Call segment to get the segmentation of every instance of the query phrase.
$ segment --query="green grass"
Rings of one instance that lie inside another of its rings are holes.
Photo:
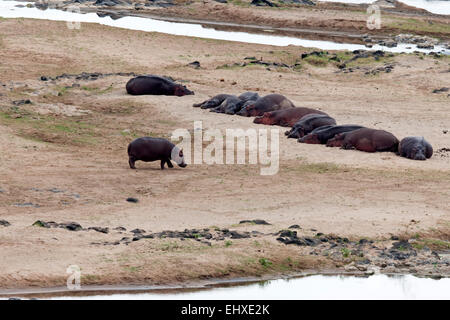
[[[260,265],[261,265],[265,268],[267,268],[271,266],[272,264],[273,263],[269,260],[265,258],[261,258],[258,260]]]
[[[228,240],[226,241],[225,242],[225,247],[230,247],[232,245],[232,241]]]
[[[431,24],[427,21],[411,18],[397,18],[395,21],[387,24],[386,27],[391,28],[399,29],[403,31],[407,31],[411,33],[423,32],[430,33],[441,33],[446,34],[448,38],[450,35],[450,24],[434,22]]]
[[[0,112],[0,123],[6,125],[15,127],[21,136],[37,141],[52,142],[59,142],[81,144],[92,144],[96,143],[96,139],[95,126],[81,120],[69,119],[62,117],[53,117],[49,115],[41,115],[16,108],[11,108]]]

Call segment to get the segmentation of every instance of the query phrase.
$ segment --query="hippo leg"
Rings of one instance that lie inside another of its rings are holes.
[[[164,170],[164,167],[166,160],[161,160],[161,164],[160,167],[161,165],[161,170]]]
[[[131,169],[136,169],[135,165],[135,161],[136,161],[133,157],[129,157],[129,165]]]
[[[169,168],[173,168],[174,167],[170,160],[168,159],[167,158],[166,162]]]

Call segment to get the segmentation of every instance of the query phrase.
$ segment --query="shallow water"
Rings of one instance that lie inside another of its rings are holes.
[[[359,300],[372,299],[442,299],[446,300],[450,299],[450,277],[437,280],[426,278],[419,278],[409,275],[397,276],[375,275],[368,277],[315,275],[287,280],[282,279],[229,287],[203,289],[191,292],[165,293],[142,293],[129,294],[96,295],[81,297],[57,297],[51,299],[126,299],[149,300],[181,300],[185,299],[194,300],[240,300],[244,299],[257,300],[333,299],[355,299]]]
[[[237,32],[221,31],[210,28],[206,28],[199,24],[194,24],[171,22],[139,17],[133,17],[129,16],[114,20],[110,16],[100,17],[95,13],[88,13],[84,14],[53,9],[41,10],[36,8],[16,7],[18,5],[24,5],[23,2],[0,0],[0,17],[9,18],[30,18],[51,20],[58,21],[67,21],[69,26],[73,22],[98,23],[104,25],[121,28],[151,32],[158,32],[175,35],[213,39],[279,46],[285,46],[292,45],[317,48],[323,50],[368,50],[364,45],[357,44],[339,43],[328,41],[310,40],[291,37],[249,33],[243,32]],[[434,50],[418,49],[415,45],[409,44],[399,44],[394,48],[389,48],[378,45],[374,45],[370,50],[381,50],[391,52],[409,52],[418,51],[426,53],[433,51],[450,54],[450,50],[445,50],[444,48],[436,46]]]
[[[418,8],[420,8],[432,13],[446,15],[450,15],[450,0],[399,0],[399,2]],[[318,0],[324,2],[336,2],[354,4],[369,4],[374,2],[377,0]]]

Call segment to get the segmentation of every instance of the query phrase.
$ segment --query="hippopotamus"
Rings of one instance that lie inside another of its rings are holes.
[[[135,95],[161,95],[176,96],[193,95],[195,92],[188,90],[185,85],[178,84],[168,79],[162,77],[150,75],[148,76],[138,76],[129,80],[126,85],[126,89],[128,94]]]
[[[422,137],[406,137],[400,141],[398,149],[398,153],[400,156],[415,160],[425,160],[431,157],[433,153],[433,149],[430,143],[429,143]]]
[[[327,125],[336,125],[336,121],[331,117],[325,114],[312,113],[304,116],[298,121],[294,125],[291,130],[284,132],[289,138],[300,138],[308,134],[315,129]]]
[[[338,126],[326,126],[317,128],[305,136],[298,139],[298,142],[310,144],[326,144],[329,139],[333,138],[337,134],[352,131],[363,128],[363,126],[355,125],[340,125]]]
[[[235,113],[235,110],[240,110],[246,101],[241,100],[236,96],[232,96],[227,98],[226,98],[219,106],[210,110],[212,112],[222,113],[233,114]]]
[[[187,166],[184,160],[183,151],[168,140],[162,138],[142,137],[143,138],[138,138],[131,142],[128,147],[129,165],[131,169],[136,169],[135,162],[139,160],[146,162],[150,162],[160,160],[161,162],[161,170],[163,170],[166,162],[169,168],[174,168],[170,160],[175,161],[179,166],[183,168]]]
[[[203,109],[215,108],[219,106],[223,101],[230,97],[235,97],[235,96],[228,94],[220,94],[213,97],[202,102],[197,104],[193,104],[193,107],[199,107]]]
[[[258,99],[251,104],[247,105],[244,109],[244,107],[236,114],[243,116],[260,116],[267,112],[284,109],[295,108],[294,104],[288,99],[284,96],[279,94],[270,94]]]
[[[288,127],[291,127],[301,119],[309,114],[320,114],[327,115],[323,112],[318,110],[302,107],[291,108],[264,113],[263,116],[256,117],[254,120],[254,123],[261,124],[272,125],[276,125]]]
[[[249,105],[253,102],[259,99],[260,97],[257,93],[251,92],[246,92],[242,94],[237,97],[243,102],[241,103],[230,103],[228,100],[225,107],[224,105],[224,113],[232,115],[233,114],[235,114],[240,111],[243,107],[247,107]]]
[[[399,141],[392,133],[382,130],[367,128],[362,128],[353,131],[336,134],[335,137],[327,142],[327,146],[339,146],[343,149],[354,149],[366,152],[380,152],[389,151],[396,152],[398,149]]]
[[[261,97],[255,92],[245,92],[245,93],[240,94],[238,98],[243,101],[245,102],[248,101],[255,101]]]

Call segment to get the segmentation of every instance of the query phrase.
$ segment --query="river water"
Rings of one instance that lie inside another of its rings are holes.
[[[178,289],[167,293],[155,292],[117,293],[76,297],[68,295],[61,297],[49,298],[58,300],[73,299],[105,299],[162,300],[166,299],[173,300],[256,300],[339,299],[339,300],[352,299],[360,300],[373,299],[436,299],[450,300],[450,278],[444,278],[437,280],[426,278],[420,278],[410,275],[395,276],[375,275],[369,277],[313,275],[299,278],[272,280],[256,283],[187,291]]]
[[[330,41],[310,40],[293,37],[271,35],[267,34],[258,34],[243,32],[238,32],[222,31],[211,28],[207,28],[199,24],[171,22],[147,18],[128,16],[115,20],[108,16],[104,17],[100,17],[95,13],[86,13],[84,14],[53,9],[41,10],[34,8],[23,7],[23,2],[0,0],[0,17],[7,18],[29,18],[59,21],[64,21],[68,22],[68,27],[74,26],[73,22],[88,23],[97,23],[108,26],[136,30],[151,32],[157,32],[175,35],[241,42],[279,46],[285,46],[292,45],[305,47],[316,48],[323,50],[368,50],[365,46],[360,44],[340,43]],[[374,45],[370,50],[381,50],[389,52],[412,52],[417,51],[428,53],[432,51],[446,54],[450,54],[450,50],[437,46],[433,50],[421,49],[412,44],[403,44],[399,43],[397,47],[391,48],[378,45]]]

